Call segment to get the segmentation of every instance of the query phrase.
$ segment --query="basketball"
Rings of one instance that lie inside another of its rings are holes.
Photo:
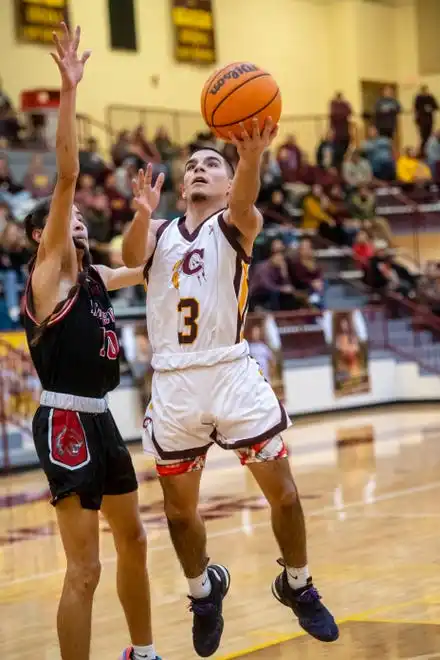
[[[271,117],[275,125],[279,122],[282,104],[280,91],[276,82],[272,75],[252,63],[244,62],[235,62],[224,67],[213,73],[205,83],[201,97],[201,111],[205,122],[214,134],[225,141],[229,141],[229,131],[240,139],[242,130],[239,123],[243,122],[247,131],[252,134],[252,118],[257,117],[259,121],[260,132],[263,128],[266,118]]]

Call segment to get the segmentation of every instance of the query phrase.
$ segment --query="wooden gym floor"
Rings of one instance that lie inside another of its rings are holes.
[[[202,508],[208,525],[210,557],[229,566],[232,576],[231,592],[225,603],[225,629],[221,651],[214,657],[223,660],[241,657],[256,660],[282,660],[295,657],[311,660],[322,658],[342,660],[417,658],[440,658],[440,562],[439,558],[440,488],[440,411],[434,407],[398,407],[356,414],[346,413],[297,423],[286,436],[308,521],[310,563],[318,588],[342,625],[338,643],[323,645],[302,634],[289,611],[274,600],[269,587],[277,571],[277,551],[268,522],[268,509],[246,470],[238,465],[234,456],[213,449],[203,481]],[[58,660],[55,617],[65,561],[56,531],[53,512],[47,501],[44,477],[39,471],[0,479],[0,655],[11,660]],[[149,461],[134,447],[136,466],[140,478],[143,518],[149,534],[149,556],[156,644],[164,660],[190,660],[195,658],[191,644],[191,618],[186,606],[185,583],[173,554],[162,512],[160,490]],[[94,608],[92,659],[115,660],[128,640],[123,616],[115,593],[115,555],[111,537],[102,522],[103,573]]]

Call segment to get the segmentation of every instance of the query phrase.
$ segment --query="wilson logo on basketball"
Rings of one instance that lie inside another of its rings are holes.
[[[212,88],[209,93],[212,95],[216,95],[220,90],[223,86],[227,80],[233,79],[237,79],[244,74],[259,70],[257,69],[259,68],[252,64],[242,64],[223,75],[216,83]]]

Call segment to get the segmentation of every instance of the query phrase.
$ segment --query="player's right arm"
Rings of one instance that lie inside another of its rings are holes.
[[[132,181],[134,197],[133,202],[136,213],[123,238],[122,253],[122,258],[125,265],[130,268],[135,268],[145,263],[153,253],[156,243],[156,230],[162,224],[164,220],[151,220],[152,215],[159,203],[161,190],[165,177],[163,173],[158,174],[154,187],[152,184],[152,166],[150,162],[147,167],[145,174],[141,169],[136,179]]]
[[[76,88],[82,78],[85,64],[90,55],[88,50],[79,58],[77,53],[80,37],[80,27],[76,28],[74,35],[70,34],[63,22],[61,39],[54,33],[56,52],[51,54],[59,69],[61,76],[60,103],[56,140],[57,181],[52,198],[48,217],[39,244],[35,268],[32,279],[32,286],[37,308],[37,317],[46,317],[58,302],[61,268],[67,266],[67,276],[71,270],[72,285],[77,275],[76,255],[71,233],[71,216],[76,183],[79,172],[79,165],[76,129]]]

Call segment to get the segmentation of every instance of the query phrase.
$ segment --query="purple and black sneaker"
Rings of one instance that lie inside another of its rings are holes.
[[[300,625],[308,634],[322,642],[332,642],[337,640],[339,636],[339,630],[334,618],[330,612],[321,601],[321,597],[316,589],[313,585],[312,578],[309,578],[305,587],[298,589],[293,589],[289,584],[287,574],[287,570],[284,568],[283,572],[275,579],[272,585],[272,592],[275,598],[284,605],[291,608],[298,619]],[[279,559],[279,563],[284,567],[284,562]]]
[[[230,575],[228,571],[224,566],[215,564],[210,564],[207,569],[212,588],[209,596],[202,598],[194,598],[190,596],[190,609],[193,613],[193,643],[196,653],[201,657],[208,657],[214,654],[219,647],[224,626],[224,621],[222,613],[222,602],[229,589],[230,583]]]

